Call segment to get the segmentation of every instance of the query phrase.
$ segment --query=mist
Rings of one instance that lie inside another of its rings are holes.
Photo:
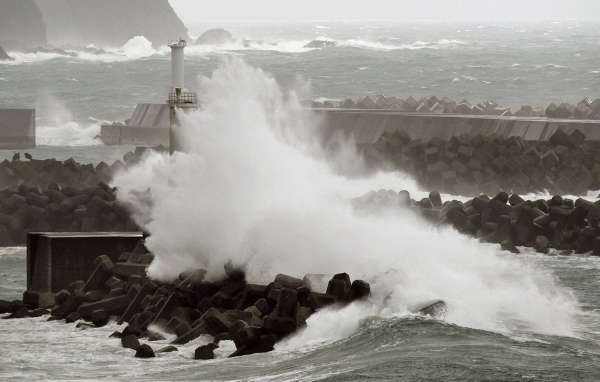
[[[192,0],[169,0],[177,12],[187,23],[196,23],[209,20],[290,20],[294,21],[313,20],[366,20],[371,19],[401,21],[430,20],[439,21],[534,21],[559,19],[598,20],[600,13],[600,4],[593,0],[561,0],[549,2],[544,0],[519,1],[515,0],[432,0],[427,2],[407,1],[390,2],[385,0],[376,0],[368,2],[350,2],[337,0],[326,2],[311,0],[300,2],[280,2],[272,0],[265,0],[250,2],[227,0],[212,4],[208,7],[203,3]]]

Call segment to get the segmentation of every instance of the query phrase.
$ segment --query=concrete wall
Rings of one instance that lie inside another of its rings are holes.
[[[384,132],[404,131],[414,139],[422,139],[426,140],[436,137],[446,139],[463,134],[472,135],[497,135],[505,137],[518,136],[526,140],[548,140],[558,128],[568,132],[578,129],[585,134],[588,140],[600,140],[600,121],[584,120],[513,117],[443,114],[426,114],[399,112],[383,110],[347,109],[315,109],[314,111],[319,115],[324,139],[328,141],[335,134],[341,133],[347,136],[353,136],[358,144],[371,144],[376,142]]]
[[[36,133],[35,122],[35,109],[0,109],[0,149],[14,149],[31,148],[35,147],[36,143],[35,137]]]
[[[105,145],[132,145],[146,147],[156,147],[161,145],[168,148],[169,142],[169,128],[136,128],[127,126],[111,125],[103,125],[101,128],[101,139]]]
[[[101,255],[107,255],[116,263],[122,252],[131,252],[142,238],[142,233],[50,233],[28,233],[27,248],[27,289],[26,296],[40,296],[47,304],[52,302],[53,294],[67,287],[73,281],[82,280],[86,281],[95,268],[94,260]]]
[[[168,104],[138,104],[135,109],[130,118],[126,121],[126,125],[105,125],[101,126],[101,138],[104,143],[108,145],[130,145],[154,147],[161,145],[168,147],[169,143],[170,109]]]
[[[170,124],[170,109],[168,104],[150,104],[146,103],[144,104],[138,104],[135,109],[130,119],[127,120],[127,125],[132,127],[151,128],[169,128]]]

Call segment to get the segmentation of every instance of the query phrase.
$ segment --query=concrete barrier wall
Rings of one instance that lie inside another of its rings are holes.
[[[32,148],[36,146],[35,109],[0,109],[0,149],[13,149]]]
[[[115,263],[123,252],[131,252],[142,239],[142,233],[64,233],[48,232],[46,233],[28,233],[27,248],[27,296],[36,296],[36,298],[49,301],[30,301],[35,304],[47,305],[52,303],[53,294],[68,287],[71,282],[79,280],[86,280],[94,270],[96,265],[94,261],[99,255],[108,255]]]
[[[130,118],[126,121],[126,125],[115,124],[109,125],[102,125],[100,137],[104,144],[111,145],[129,145],[153,147],[161,145],[167,147],[169,143],[170,109],[169,105],[165,104],[138,104],[135,109]]]
[[[557,129],[562,129],[568,133],[576,129],[585,134],[588,140],[600,140],[600,121],[594,120],[582,120],[515,117],[466,115],[446,114],[426,114],[399,112],[384,110],[344,109],[314,109],[321,119],[323,133],[326,141],[334,134],[342,133],[347,136],[353,136],[358,144],[371,144],[376,142],[384,132],[405,131],[411,138],[427,140],[436,137],[448,140],[451,136],[466,135],[498,135],[504,137],[518,136],[526,140],[534,141],[539,140],[543,141],[548,140]]]
[[[168,104],[138,104],[135,109],[131,117],[127,122],[128,126],[140,128],[169,128],[170,124],[170,109]]]
[[[129,145],[149,147],[163,146],[168,148],[169,140],[169,128],[138,128],[126,126],[112,125],[103,125],[101,128],[101,139],[105,145]]]

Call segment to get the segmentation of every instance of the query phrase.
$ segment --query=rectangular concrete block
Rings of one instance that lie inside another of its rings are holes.
[[[102,254],[108,256],[112,261],[116,262],[122,252],[132,251],[139,241],[143,239],[142,233],[137,232],[123,233],[61,233],[48,232],[44,233],[29,233],[27,241],[27,288],[28,292],[47,293],[55,293],[62,289],[66,289],[70,283],[79,280],[87,280],[96,268],[95,259]]]
[[[35,109],[0,109],[0,149],[19,149],[32,148],[36,146],[36,136],[35,113]]]

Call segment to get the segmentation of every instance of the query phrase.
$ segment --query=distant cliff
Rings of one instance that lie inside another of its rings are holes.
[[[8,50],[15,49],[26,49],[46,45],[46,30],[43,18],[39,8],[33,0],[0,0],[0,45]]]
[[[143,35],[156,46],[162,45],[179,38],[188,38],[187,29],[167,0],[35,0],[42,12],[47,28],[48,43],[57,46],[85,46],[91,44],[99,46],[120,46],[136,35]]]

